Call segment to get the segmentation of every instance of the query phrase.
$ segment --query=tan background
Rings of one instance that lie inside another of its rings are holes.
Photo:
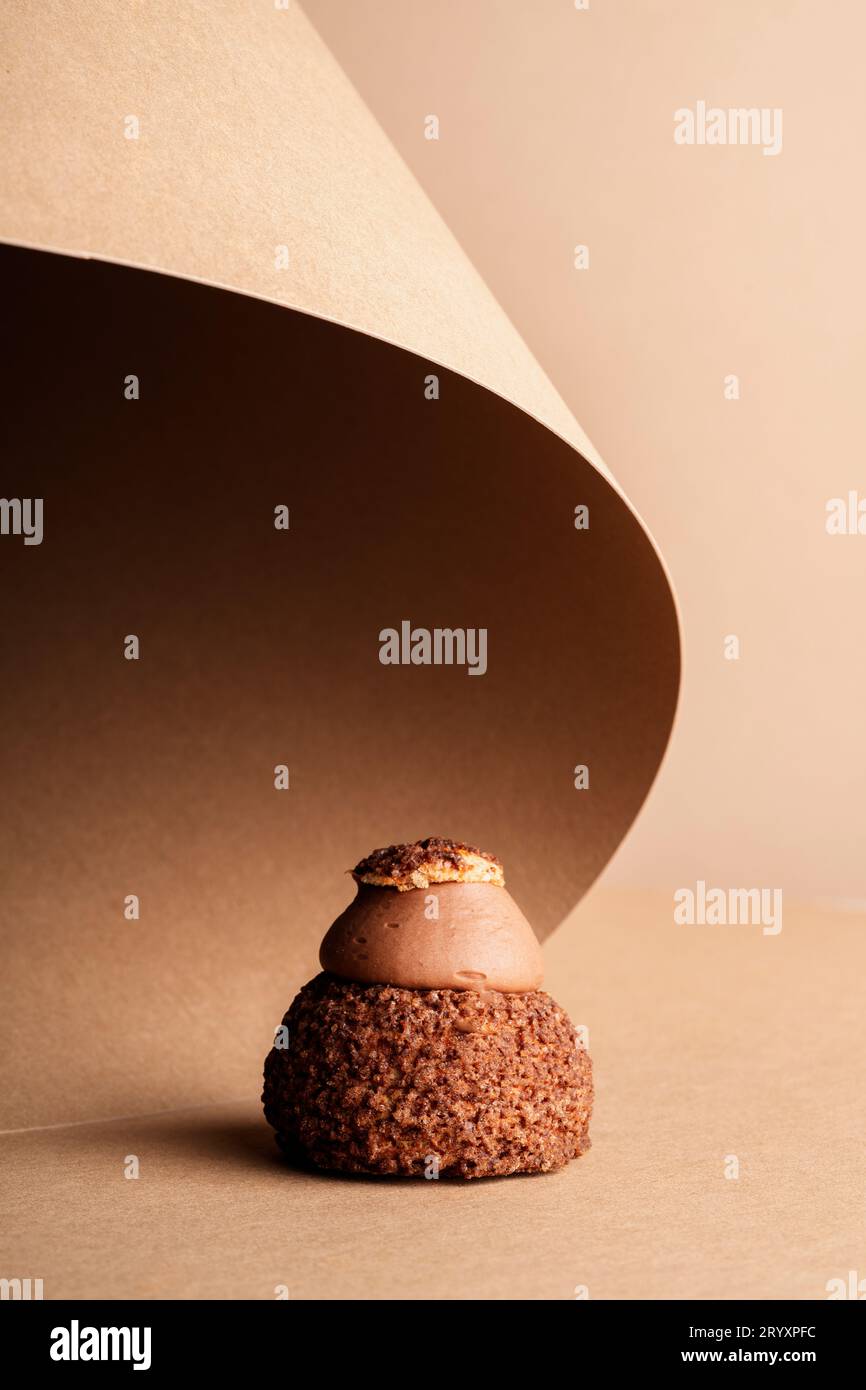
[[[27,850],[33,815],[6,801],[15,850],[11,1003],[23,1020],[3,1054],[16,1079],[3,1146],[6,1215],[0,1274],[46,1278],[46,1295],[266,1297],[282,1282],[298,1297],[570,1298],[581,1283],[596,1297],[825,1297],[827,1281],[863,1267],[863,917],[796,908],[791,894],[860,898],[862,755],[855,727],[863,696],[855,620],[863,570],[859,543],[824,536],[824,498],[854,485],[850,347],[859,308],[855,193],[847,190],[858,131],[855,10],[841,5],[827,21],[805,6],[572,6],[347,7],[330,38],[418,174],[440,201],[455,230],[548,366],[659,531],[687,598],[687,695],[668,771],[610,878],[660,884],[658,894],[595,891],[547,947],[548,987],[589,1031],[599,1090],[591,1154],[556,1176],[477,1185],[351,1183],[298,1176],[276,1162],[251,1083],[274,1016],[306,973],[310,947],[295,940],[285,960],[239,952],[233,922],[248,911],[250,819],[221,799],[196,838],[177,834],[200,791],[184,780],[168,821],[148,809],[149,841],[125,834],[139,813],[132,802],[106,857],[98,817],[70,805],[59,840],[41,820],[34,832],[66,865],[66,895]],[[253,3],[176,8],[154,3],[117,14],[102,0],[73,19],[58,3],[39,8],[40,48],[14,29],[10,73],[19,80],[4,171],[18,196],[6,209],[5,238],[162,267],[225,283],[347,323],[416,349],[511,397],[598,460],[579,427],[360,108],[322,46],[307,48],[302,18]],[[785,152],[774,161],[753,150],[677,150],[670,137],[672,108],[699,99],[785,106]],[[775,883],[786,888],[785,928],[771,939],[755,928],[675,928],[669,893],[699,875],[728,884]],[[108,915],[127,850],[152,877],[163,929],[119,950]],[[143,711],[129,790],[173,785],[170,747]],[[31,719],[51,721],[68,754],[58,792],[83,784],[89,750],[61,705],[35,701]],[[104,614],[126,592],[160,603],[113,534],[102,551],[120,565],[121,589],[88,581]],[[193,671],[185,722],[209,699],[207,649],[168,644],[171,669]],[[148,104],[158,114],[131,162],[116,133],[122,113]],[[288,221],[295,277],[274,286],[267,260]],[[26,793],[49,807],[54,783],[27,782],[27,754],[39,744],[8,743]],[[97,702],[88,714],[106,750],[122,747],[113,711]],[[420,124],[444,91],[442,142],[421,143]],[[261,148],[265,129],[280,149],[302,151],[292,176]],[[278,903],[281,868],[268,849],[261,894]],[[738,667],[721,661],[721,638],[735,630],[745,643]],[[735,370],[745,385],[739,404],[722,401],[722,377]],[[119,471],[117,493],[99,498],[123,519],[127,480]],[[576,241],[591,245],[591,272],[570,269]],[[247,916],[274,948],[278,917]],[[214,568],[221,604],[235,612],[230,577]],[[183,601],[206,605],[207,564]],[[205,753],[213,768],[233,738],[229,726]],[[168,720],[177,685],[149,693]],[[50,1125],[88,1107],[107,1121]],[[201,907],[215,891],[214,864],[222,914],[214,924]],[[242,653],[264,652],[268,635],[253,627]],[[232,507],[219,490],[206,501],[210,518]],[[142,1159],[138,1182],[122,1177],[127,1154]],[[252,705],[257,697],[255,661],[242,674]],[[313,12],[324,33],[335,23],[325,5]],[[723,1177],[727,1155],[741,1162],[737,1181]],[[155,558],[164,578],[174,565],[168,548]],[[282,81],[301,52],[297,86]]]
[[[861,72],[866,16],[859,0],[725,0],[596,0],[582,13],[568,0],[444,0],[432,7],[402,0],[304,0],[308,13],[652,529],[673,574],[684,614],[684,695],[672,746],[645,813],[608,870],[606,882],[669,888],[696,880],[782,885],[791,895],[866,901],[863,847],[866,827],[866,645],[863,640],[866,539],[825,534],[825,501],[857,487],[866,498],[862,418],[866,305],[862,155],[866,94]],[[702,99],[712,106],[783,107],[783,150],[774,158],[753,147],[683,147],[673,144],[673,111]],[[729,632],[742,640],[740,663],[723,661],[722,642]],[[441,119],[440,141],[423,139],[423,120],[431,112]],[[741,400],[722,398],[727,373],[740,376]],[[573,247],[590,247],[590,270],[573,270]]]

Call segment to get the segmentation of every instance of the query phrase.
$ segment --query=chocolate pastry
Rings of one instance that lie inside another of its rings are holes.
[[[472,1178],[554,1170],[587,1150],[593,1094],[591,1061],[566,1013],[541,989],[542,955],[531,927],[505,888],[502,864],[488,853],[452,841],[435,838],[375,851],[353,870],[358,895],[327,932],[320,950],[321,973],[302,989],[283,1019],[284,1029],[266,1060],[263,1100],[267,1119],[287,1153],[320,1168],[358,1173]]]

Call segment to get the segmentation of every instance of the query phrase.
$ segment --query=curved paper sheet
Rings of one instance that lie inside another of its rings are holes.
[[[679,683],[678,629],[671,589],[653,543],[571,417],[301,14],[234,5],[123,7],[100,2],[73,16],[60,4],[6,15],[14,138],[5,142],[3,238],[38,250],[5,250],[10,320],[5,497],[44,497],[44,543],[0,537],[3,584],[3,868],[10,961],[4,980],[6,1125],[35,1124],[149,1110],[247,1093],[260,1072],[263,1017],[277,1021],[294,988],[315,971],[318,939],[352,890],[340,872],[375,845],[434,833],[464,837],[502,855],[510,888],[543,937],[565,916],[607,862],[646,796],[667,742]],[[417,628],[486,629],[486,668],[381,664],[380,633],[405,621]],[[36,1049],[33,1031],[45,1026],[62,1045]],[[124,637],[140,637],[141,660],[123,660]],[[274,507],[290,507],[290,530],[274,530]],[[289,766],[289,791],[274,790],[274,766]],[[140,920],[124,920],[126,895],[141,898]],[[589,790],[574,788],[575,765],[588,765]],[[125,116],[139,116],[139,140],[124,138]],[[124,399],[127,375],[140,378],[140,399]],[[574,529],[577,505],[589,507],[589,530]]]

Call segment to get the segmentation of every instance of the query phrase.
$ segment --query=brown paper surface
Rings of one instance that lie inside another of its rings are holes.
[[[254,1095],[207,1108],[1,1137],[0,1157],[13,1215],[4,1222],[3,1269],[45,1279],[45,1296],[273,1298],[280,1284],[296,1299],[573,1299],[578,1285],[597,1298],[825,1298],[827,1282],[862,1266],[862,1245],[852,1213],[860,1199],[865,1128],[859,1093],[866,1032],[859,996],[866,957],[865,919],[787,907],[782,933],[765,938],[758,927],[675,927],[667,897],[595,890],[580,908],[580,951],[567,929],[546,943],[549,988],[589,1034],[598,1090],[590,1153],[557,1174],[466,1183],[348,1179],[295,1173],[278,1157]],[[123,1177],[128,1155],[140,1159],[139,1179]],[[724,1177],[732,1155],[739,1161],[739,1178]]]

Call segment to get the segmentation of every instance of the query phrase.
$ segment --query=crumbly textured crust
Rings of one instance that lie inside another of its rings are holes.
[[[288,1048],[273,1048],[265,1062],[264,1113],[286,1151],[325,1169],[385,1175],[424,1175],[435,1158],[440,1176],[470,1178],[555,1170],[590,1148],[588,1129],[593,1099],[591,1061],[567,1015],[546,992],[520,994],[412,989],[347,982],[323,972],[302,989],[282,1021],[288,1026]]]
[[[490,882],[504,887],[503,865],[495,856],[474,847],[440,837],[430,837],[411,844],[392,845],[374,851],[359,863],[352,872],[356,881],[378,887],[391,887],[403,892],[416,888],[426,888],[432,884],[451,882]]]

